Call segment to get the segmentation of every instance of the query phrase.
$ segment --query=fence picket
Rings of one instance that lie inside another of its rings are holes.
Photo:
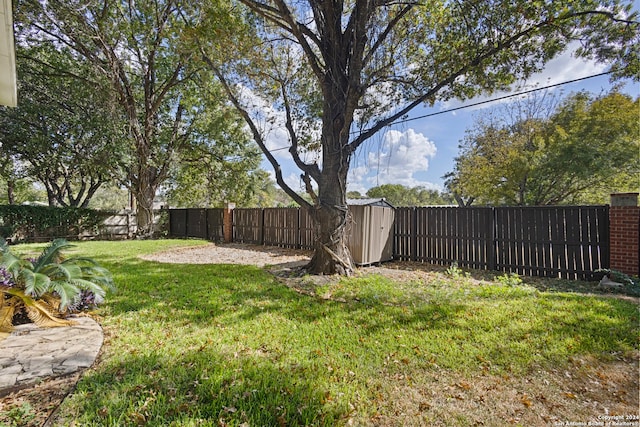
[[[175,237],[187,237],[187,231],[186,209],[169,209],[169,232],[170,236]]]
[[[206,210],[206,219],[207,223],[206,238],[208,240],[219,242],[224,240],[224,209],[220,208],[211,208]]]
[[[257,209],[235,209],[233,212],[233,240],[242,243],[259,244],[263,244],[263,230],[264,224],[263,209],[255,208]]]
[[[295,208],[273,208],[264,210],[264,236],[263,240],[265,245],[276,246],[287,248],[296,248],[300,247],[299,238],[299,209]]]

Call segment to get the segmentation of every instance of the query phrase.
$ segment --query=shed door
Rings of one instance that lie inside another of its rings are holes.
[[[373,214],[375,223],[372,228],[372,236],[375,236],[376,241],[374,246],[375,246],[375,252],[372,252],[372,262],[378,262],[391,260],[393,256],[393,233],[394,209],[392,208],[380,207],[374,207]]]
[[[375,263],[392,259],[393,240],[392,236],[394,215],[394,209],[385,207],[375,206],[351,206],[353,221],[352,227],[349,238],[349,246],[355,263],[360,265]]]

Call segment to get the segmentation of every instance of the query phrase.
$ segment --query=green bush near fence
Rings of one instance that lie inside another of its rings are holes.
[[[0,205],[0,236],[15,241],[31,240],[35,237],[47,239],[77,235],[84,231],[95,230],[104,220],[109,213],[84,208],[17,205]]]

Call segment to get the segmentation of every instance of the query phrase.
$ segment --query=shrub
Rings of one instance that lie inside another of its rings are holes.
[[[455,261],[445,270],[445,274],[452,278],[457,279],[458,279],[471,276],[470,275],[470,273],[466,272],[463,271],[458,265],[457,261]]]
[[[522,285],[523,281],[521,277],[516,273],[505,273],[505,274],[495,277],[495,281],[499,283],[504,286],[518,286]]]
[[[114,287],[110,272],[90,258],[74,257],[65,259],[61,251],[73,246],[63,239],[57,239],[44,249],[40,256],[35,259],[23,258],[13,253],[5,240],[0,238],[0,332],[6,333],[12,329],[14,316],[23,312],[35,323],[40,326],[48,327],[69,325],[71,323],[63,318],[68,314],[90,306],[90,303],[97,303],[103,300],[107,289]]]
[[[595,271],[595,273],[604,273],[604,275],[609,277],[612,281],[620,283],[626,286],[632,286],[636,285],[637,280],[635,281],[629,276],[622,272],[616,270],[610,269],[600,269]]]
[[[95,229],[103,222],[108,213],[83,208],[18,205],[0,205],[0,237],[18,240],[29,240],[33,235],[49,237],[75,235],[85,230]]]

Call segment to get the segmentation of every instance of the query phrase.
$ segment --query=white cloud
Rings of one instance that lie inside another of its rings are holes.
[[[285,121],[285,117],[283,112],[277,110],[265,100],[260,97],[248,88],[239,86],[240,100],[250,113],[254,123],[258,128],[264,140],[266,147],[275,156],[281,158],[288,158],[289,156],[287,148],[290,144],[288,134],[284,125]],[[248,125],[246,130],[249,131]]]
[[[533,76],[526,82],[525,87],[543,86],[547,85],[560,83],[601,73],[605,71],[608,65],[603,63],[597,63],[593,61],[574,57],[573,55],[577,47],[577,43],[569,48],[569,49],[548,63],[543,71]]]
[[[270,165],[265,162],[263,165],[261,165],[264,170],[268,173],[269,177],[269,179],[273,181],[274,182],[276,182],[276,177],[275,172],[270,166]]]
[[[349,175],[349,188],[358,191],[365,192],[368,187],[386,184],[399,184],[411,187],[422,185],[430,187],[429,183],[421,181],[415,177],[415,173],[427,171],[429,164],[429,159],[434,157],[437,150],[435,144],[421,133],[416,133],[413,129],[409,129],[404,132],[393,130],[388,131],[384,136],[382,145],[378,151],[369,151],[367,159],[367,165],[353,168]]]
[[[361,193],[361,194],[365,194],[370,187],[370,185],[366,184],[366,176],[369,174],[370,170],[367,166],[359,166],[350,168],[348,178],[348,191],[357,191]]]
[[[286,128],[286,115],[284,111],[276,108],[266,100],[258,95],[249,88],[239,85],[238,90],[240,94],[240,100],[251,116],[254,123],[258,128],[267,148],[273,156],[282,161],[291,160],[289,149],[291,145],[289,134]],[[302,160],[311,163],[315,162],[320,163],[318,153],[304,150],[303,148],[299,148],[299,153]],[[305,128],[305,132],[310,133],[316,138],[320,139],[320,122],[316,129]],[[298,131],[298,136],[301,137],[302,131]],[[248,133],[250,128],[246,126]]]
[[[287,176],[283,177],[284,180],[287,185],[293,190],[297,192],[305,192],[305,189],[304,184],[301,178],[299,173],[292,173]]]

